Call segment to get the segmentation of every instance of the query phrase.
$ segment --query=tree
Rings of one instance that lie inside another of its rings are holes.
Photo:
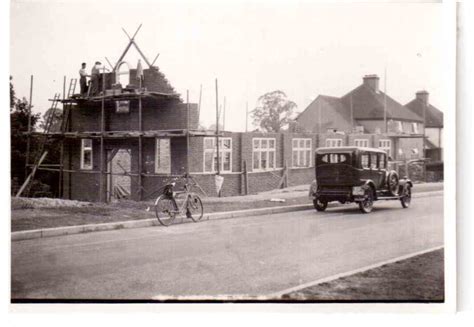
[[[11,168],[12,188],[12,192],[15,192],[18,187],[22,184],[25,178],[26,151],[27,145],[27,139],[24,134],[24,133],[28,131],[28,113],[30,109],[30,105],[25,98],[19,99],[15,97],[15,93],[11,76],[10,78],[10,114],[11,136]],[[35,130],[35,126],[39,119],[39,114],[31,114],[31,131]],[[36,155],[35,148],[35,141],[32,140],[30,148],[30,158],[32,158]]]
[[[253,121],[254,124],[259,126],[263,131],[270,132],[278,132],[288,125],[291,120],[291,118],[293,111],[297,106],[293,101],[289,100],[284,92],[279,90],[268,92],[258,98],[258,106],[251,112]]]
[[[11,81],[12,81],[12,76],[10,76],[10,110],[12,110],[14,106],[15,102],[15,93],[13,85]]]
[[[47,126],[46,125],[49,119],[51,119],[49,130],[51,132],[61,132],[62,116],[63,116],[62,109],[58,108],[52,109],[54,108],[50,108],[43,114],[43,118],[39,125],[40,128],[44,130]],[[52,117],[50,116],[55,115]]]

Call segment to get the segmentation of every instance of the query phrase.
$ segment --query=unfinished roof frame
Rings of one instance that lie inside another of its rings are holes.
[[[100,175],[99,191],[100,197],[99,201],[104,202],[108,201],[104,191],[105,184],[104,180],[107,175],[125,175],[138,177],[138,199],[143,200],[143,192],[142,177],[155,174],[144,173],[142,167],[143,146],[142,141],[144,137],[150,138],[157,137],[186,137],[187,146],[189,150],[189,136],[199,137],[212,135],[216,137],[216,133],[203,132],[189,129],[189,116],[187,120],[187,129],[143,131],[142,98],[153,99],[179,99],[179,94],[148,91],[144,91],[141,82],[137,93],[130,93],[106,95],[105,88],[105,67],[101,75],[102,86],[102,94],[98,96],[79,98],[65,94],[66,84],[66,77],[64,77],[63,98],[59,99],[55,96],[55,101],[63,103],[63,119],[60,132],[52,132],[48,129],[41,133],[29,131],[25,133],[29,142],[30,138],[41,135],[45,136],[45,140],[51,138],[58,138],[61,143],[60,164],[41,166],[44,156],[33,165],[28,165],[28,157],[26,167],[34,171],[38,170],[55,171],[59,173],[59,197],[63,197],[62,186],[64,172],[84,174],[84,170],[64,169],[64,141],[68,138],[95,138],[100,140],[99,169],[86,171],[87,173]],[[105,171],[106,160],[104,150],[104,139],[121,139],[138,138],[138,172],[119,174]],[[120,100],[138,100],[138,131],[105,131],[105,102],[117,101]],[[70,132],[68,120],[73,104],[90,102],[101,102],[100,119],[100,131],[94,132]],[[136,43],[135,38],[142,26],[141,23],[131,38],[124,28],[121,28],[130,41],[113,67],[114,74],[119,73],[120,66],[125,63],[124,58],[132,45],[134,46],[148,66],[152,68],[159,55],[159,52],[151,63]],[[189,94],[187,100],[187,108],[189,112]],[[189,163],[186,170],[189,176]],[[107,61],[112,68],[110,61],[106,58]],[[25,186],[29,183],[28,179]]]

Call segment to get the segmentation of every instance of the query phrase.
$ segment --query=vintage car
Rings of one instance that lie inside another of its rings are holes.
[[[407,178],[399,178],[397,171],[387,169],[388,161],[386,152],[380,149],[359,147],[328,147],[316,149],[315,158],[316,179],[311,186],[310,192],[316,211],[325,211],[329,202],[336,201],[343,203],[357,203],[362,213],[370,213],[373,208],[373,202],[377,200],[399,200],[404,208],[409,208],[411,200],[411,190],[413,183]]]

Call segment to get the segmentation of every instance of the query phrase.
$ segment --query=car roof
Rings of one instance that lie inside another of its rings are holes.
[[[351,153],[357,151],[370,152],[381,153],[385,153],[387,152],[378,148],[361,147],[351,146],[344,146],[342,147],[323,147],[317,148],[315,152],[318,154],[335,153]]]

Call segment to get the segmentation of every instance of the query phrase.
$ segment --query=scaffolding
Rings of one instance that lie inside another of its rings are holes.
[[[138,89],[129,90],[129,92],[108,94],[105,87],[106,83],[106,73],[104,67],[101,79],[102,89],[100,94],[74,95],[77,79],[71,79],[67,95],[66,94],[66,77],[64,77],[63,92],[62,100],[59,94],[55,94],[54,98],[49,100],[53,102],[50,119],[53,119],[58,103],[62,103],[63,111],[60,131],[50,131],[51,123],[48,121],[43,132],[32,131],[29,124],[28,130],[25,134],[27,138],[26,169],[32,169],[16,196],[21,196],[32,180],[38,170],[58,172],[59,176],[58,194],[60,198],[64,197],[64,174],[90,174],[99,175],[99,202],[108,202],[105,182],[107,177],[112,175],[121,176],[137,177],[138,181],[137,193],[139,201],[143,200],[143,177],[164,176],[160,174],[143,172],[143,139],[161,137],[186,137],[187,149],[189,149],[189,136],[217,136],[214,132],[195,130],[189,130],[189,95],[187,99],[186,112],[187,129],[153,130],[143,130],[143,110],[142,103],[143,99],[180,99],[180,95],[176,93],[165,93],[145,90],[142,86],[142,82],[140,77]],[[115,173],[106,170],[107,159],[106,161],[104,142],[108,139],[137,139],[138,151],[138,172]],[[64,165],[65,140],[70,139],[84,139],[82,138],[98,139],[100,143],[99,158],[99,170],[67,169]],[[126,131],[109,131],[105,129],[105,114],[106,102],[137,100],[138,104],[138,129]],[[100,131],[71,131],[70,117],[74,105],[85,105],[100,102]],[[60,153],[59,164],[41,165],[48,153],[43,149],[49,139],[57,139],[60,143]],[[114,73],[116,73],[120,63],[131,46],[134,46],[151,69],[158,56],[150,63],[139,48],[134,39],[141,27],[141,24],[132,37],[124,30],[130,41],[114,67]],[[30,156],[29,146],[31,137],[42,137],[40,157],[35,160],[33,164],[29,164]],[[30,122],[31,107],[28,113]],[[189,176],[189,163],[186,172]],[[71,185],[68,186],[69,192],[71,192]],[[200,190],[205,194],[201,187],[197,185]]]

